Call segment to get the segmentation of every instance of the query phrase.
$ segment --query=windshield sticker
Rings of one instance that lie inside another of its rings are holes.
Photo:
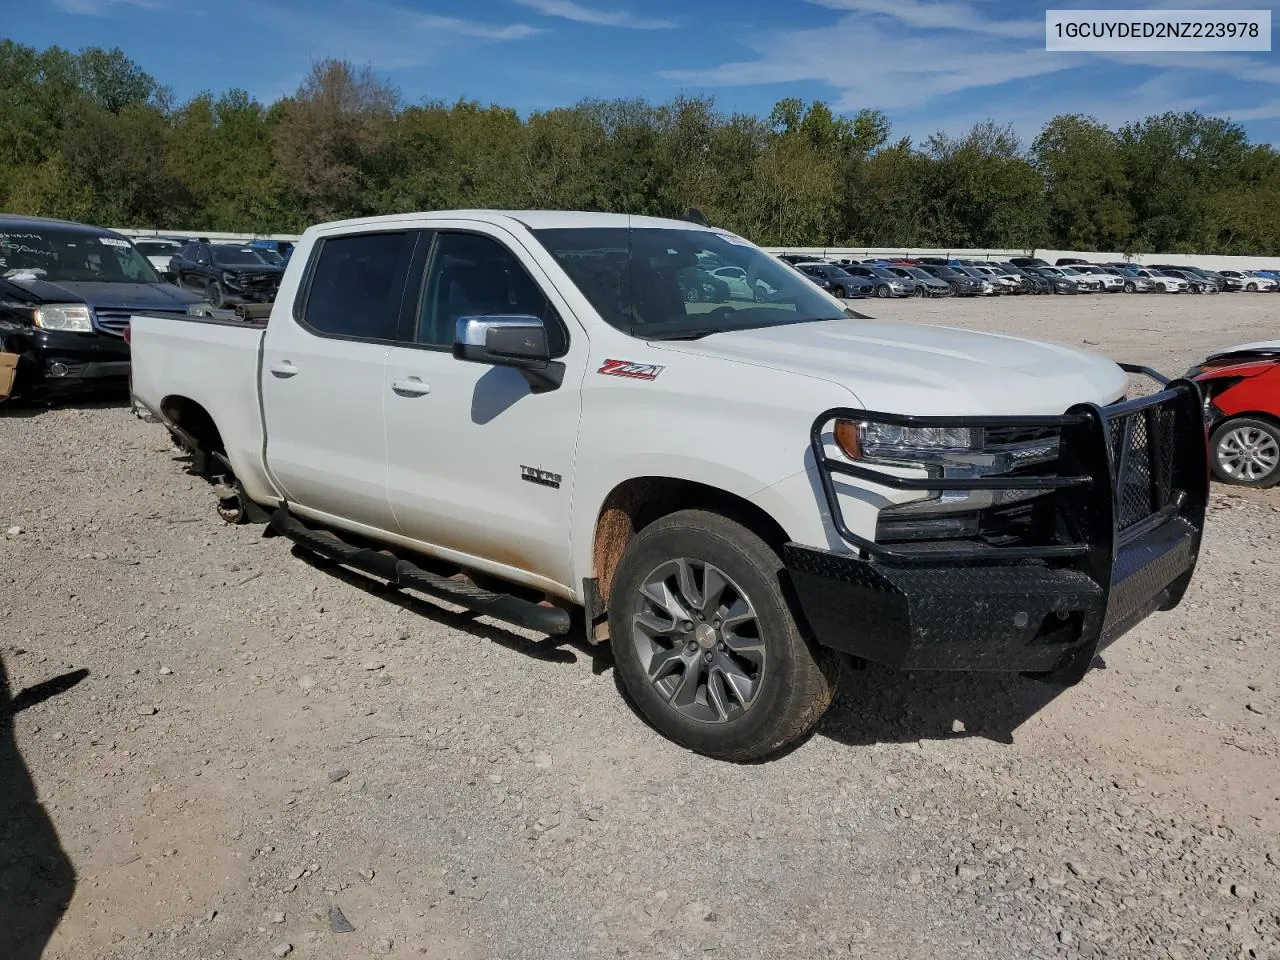
[[[0,231],[0,238],[13,239],[13,240],[24,239],[34,239],[38,240],[42,238],[40,234],[32,233],[20,233]]]
[[[123,240],[109,237],[98,237],[100,244],[115,247],[127,248],[131,245],[127,240]]]
[[[713,231],[717,236],[729,243],[741,246],[753,246],[750,242],[743,238],[733,234],[723,232]]]
[[[644,364],[623,360],[609,359],[598,369],[598,374],[651,381],[655,380],[664,368],[662,365]]]

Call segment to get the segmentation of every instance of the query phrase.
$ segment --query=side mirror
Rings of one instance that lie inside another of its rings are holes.
[[[514,368],[521,371],[535,393],[556,389],[562,384],[565,370],[564,364],[552,360],[546,326],[541,318],[528,315],[465,316],[458,319],[453,347],[453,355],[460,360]]]

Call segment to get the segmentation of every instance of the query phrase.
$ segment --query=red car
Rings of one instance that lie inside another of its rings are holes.
[[[1213,355],[1189,371],[1187,376],[1198,382],[1204,394],[1206,416],[1210,432],[1210,461],[1215,477],[1225,483],[1264,488],[1280,483],[1280,344],[1280,340],[1238,346]]]

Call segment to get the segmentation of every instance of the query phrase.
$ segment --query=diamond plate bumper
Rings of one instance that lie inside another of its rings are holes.
[[[783,556],[803,615],[819,643],[875,662],[910,669],[987,670],[1047,674],[1060,683],[1079,681],[1098,652],[1154,612],[1179,603],[1196,567],[1208,495],[1207,451],[1199,391],[1188,380],[1178,380],[1151,396],[1103,407],[1082,403],[1059,418],[914,418],[841,410],[826,411],[814,424],[812,443],[832,526],[854,552],[829,551],[792,543]],[[906,489],[1044,489],[1054,518],[1039,538],[1009,546],[939,540],[910,550],[899,544],[881,544],[856,535],[843,521],[834,481],[839,475]],[[1060,435],[1059,461],[1044,474],[968,479],[890,477],[854,461],[838,462],[826,453],[827,427],[833,420],[862,416],[913,426],[1054,427]]]
[[[783,554],[805,620],[820,644],[896,668],[1023,672],[1057,672],[1078,665],[1080,676],[1097,653],[1151,613],[1178,602],[1194,568],[1200,533],[1176,517],[1120,548],[1109,582],[1101,584],[1081,570],[1034,565],[962,567],[895,567],[856,557],[789,544]]]

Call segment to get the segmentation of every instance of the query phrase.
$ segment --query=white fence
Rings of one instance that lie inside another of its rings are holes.
[[[212,242],[237,244],[261,239],[297,242],[301,236],[297,234],[269,234],[202,231],[123,228],[107,228],[129,237],[142,238],[154,236],[179,237],[191,239],[205,238]]]

